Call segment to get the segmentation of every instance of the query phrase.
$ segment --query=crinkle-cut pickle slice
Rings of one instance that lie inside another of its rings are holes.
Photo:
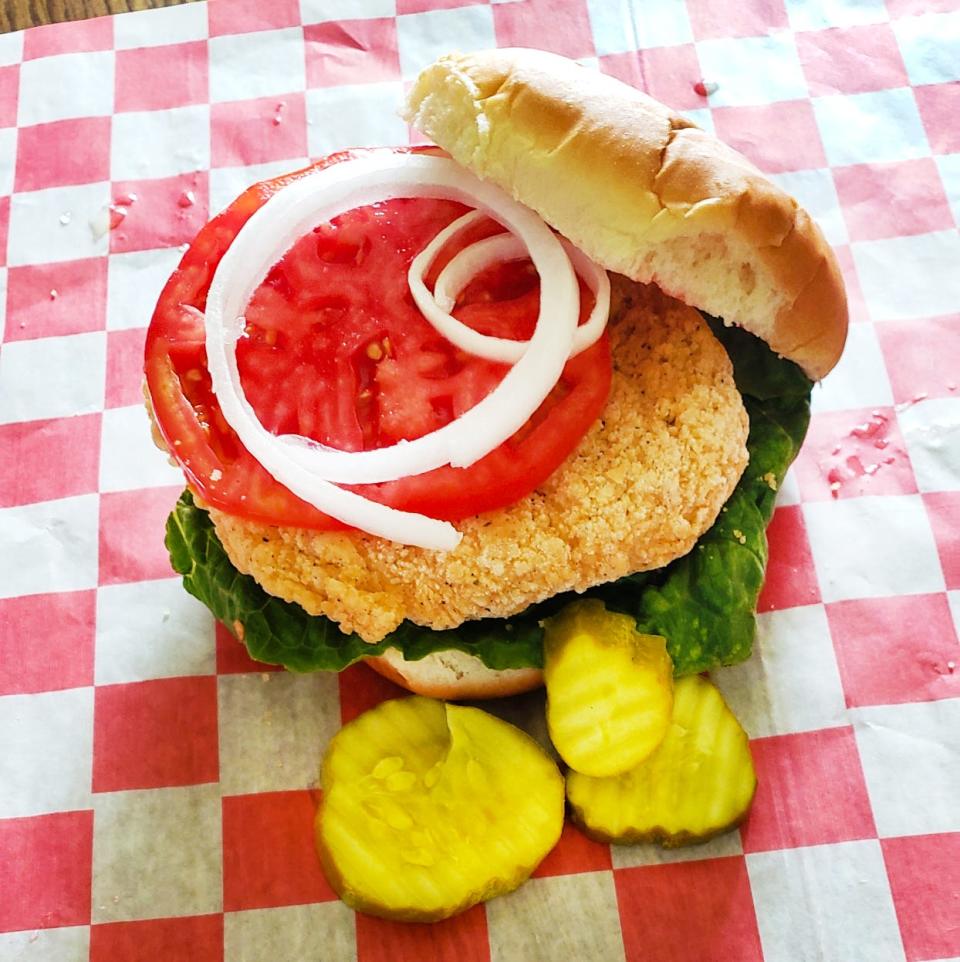
[[[663,637],[638,633],[634,620],[627,615],[607,611],[599,600],[576,601],[545,623],[544,649],[548,728],[553,745],[567,764],[579,773],[596,777],[609,777],[630,770],[655,750],[668,730],[673,706],[673,666]]]
[[[587,777],[572,771],[567,774],[567,794],[575,821],[592,837],[613,843],[657,841],[670,848],[705,841],[739,824],[748,812],[757,783],[747,736],[714,684],[699,675],[681,677],[675,682],[673,719],[661,746],[641,764],[620,776],[600,779]]]
[[[316,839],[325,874],[339,896],[354,909],[382,917],[410,921],[434,921],[454,915],[479,902],[517,889],[558,841],[564,818],[564,781],[555,763],[528,734],[485,712],[421,697],[387,700],[348,724],[332,739],[320,771],[323,796],[316,823]]]

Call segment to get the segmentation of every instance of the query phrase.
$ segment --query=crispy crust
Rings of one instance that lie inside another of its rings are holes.
[[[507,617],[564,590],[581,590],[638,571],[657,568],[686,553],[712,523],[746,467],[747,416],[734,383],[729,359],[698,313],[653,289],[624,281],[615,285],[612,327],[614,370],[610,397],[600,420],[591,427],[573,456],[538,489],[514,505],[457,523],[464,536],[458,548],[448,553],[420,549],[357,533],[325,532],[265,525],[210,510],[219,537],[236,568],[253,576],[271,594],[299,604],[311,614],[325,615],[371,642],[379,641],[405,619],[442,630],[483,617]]]
[[[653,283],[684,302],[741,325],[767,341],[773,350],[797,362],[812,379],[822,378],[839,360],[847,330],[846,296],[835,257],[817,227],[796,202],[737,153],[653,99],[620,82],[552,54],[532,50],[504,49],[443,57],[420,74],[409,94],[403,115],[462,164],[509,191],[605,267],[644,283]]]

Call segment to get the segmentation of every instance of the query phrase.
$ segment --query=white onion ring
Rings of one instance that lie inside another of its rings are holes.
[[[478,220],[483,215],[473,211],[458,219],[436,237],[411,263],[409,281],[412,294],[423,315],[437,331],[463,351],[490,360],[510,364],[517,363],[528,348],[529,341],[495,337],[478,332],[451,315],[457,297],[473,277],[494,264],[528,258],[528,253],[520,239],[507,232],[487,237],[463,249],[448,262],[437,278],[432,296],[422,280],[439,252],[448,241]],[[559,238],[569,258],[594,295],[595,303],[588,320],[575,331],[570,357],[575,356],[594,344],[603,333],[609,313],[610,283],[607,273],[567,240]]]
[[[467,466],[501,444],[527,421],[558,380],[568,357],[576,328],[579,296],[574,271],[561,245],[541,219],[493,185],[480,181],[446,157],[381,154],[340,163],[315,171],[277,192],[243,225],[216,269],[207,297],[205,320],[208,369],[223,415],[252,456],[277,480],[302,499],[343,522],[380,537],[422,547],[451,550],[461,537],[452,525],[378,504],[330,483],[368,483],[423,473],[445,464]],[[298,435],[273,435],[263,427],[242,391],[235,347],[244,327],[243,310],[271,267],[310,229],[351,209],[397,197],[439,197],[471,204],[523,239],[542,281],[540,313],[527,351],[490,394],[464,415],[422,438],[371,451],[341,452]]]

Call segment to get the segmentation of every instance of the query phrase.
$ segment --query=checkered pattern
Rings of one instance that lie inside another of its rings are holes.
[[[633,0],[217,0],[0,36],[0,689],[0,957],[27,960],[391,959],[905,960],[960,958],[960,123],[960,18],[956,0],[663,0],[655,6]],[[647,89],[742,150],[812,211],[836,249],[851,292],[851,351],[817,392],[809,442],[785,485],[770,531],[771,560],[754,658],[715,677],[750,734],[761,783],[750,819],[740,832],[679,852],[599,846],[571,829],[524,889],[437,926],[404,926],[355,915],[334,899],[310,843],[320,753],[338,725],[398,690],[360,666],[336,676],[299,677],[259,666],[178,586],[161,545],[163,521],[179,490],[179,476],[151,446],[139,396],[140,353],[152,305],[183,244],[245,185],[341,146],[406,142],[411,134],[394,113],[405,81],[438,52],[500,44],[542,45]],[[700,79],[719,85],[709,98],[693,89]]]

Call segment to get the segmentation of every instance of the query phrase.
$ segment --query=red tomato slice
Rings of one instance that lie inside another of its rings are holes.
[[[414,438],[439,428],[480,401],[499,383],[508,368],[461,352],[435,332],[415,308],[407,286],[407,270],[414,255],[466,208],[446,200],[402,199],[353,210],[301,238],[274,267],[251,298],[237,355],[243,389],[264,427],[275,433],[298,433],[342,450],[364,450]],[[145,373],[158,427],[196,492],[212,507],[254,520],[319,529],[344,527],[281,486],[247,451],[223,418],[207,372],[202,312],[216,266],[245,221],[276,191],[307,171],[254,185],[200,231],[161,294],[146,338]],[[374,501],[450,521],[512,504],[537,487],[570,455],[605,405],[612,371],[607,337],[566,364],[561,380],[530,421],[513,437],[466,470],[447,467],[397,481],[350,487]],[[493,267],[474,280],[463,293],[454,313],[477,330],[503,337],[529,338],[539,306],[539,281],[526,262]],[[318,168],[358,155],[348,151],[325,159]],[[459,247],[478,239],[475,231]],[[590,310],[588,291],[582,313]]]

